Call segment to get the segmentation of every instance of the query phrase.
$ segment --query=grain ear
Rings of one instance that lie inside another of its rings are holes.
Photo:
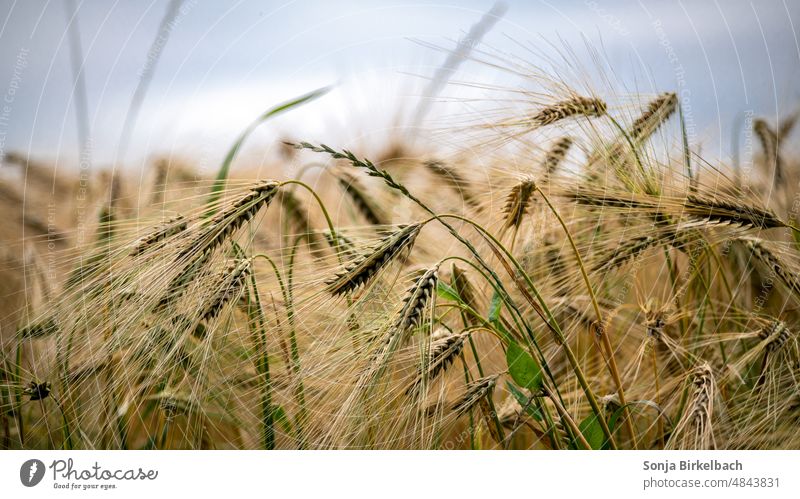
[[[558,102],[549,106],[545,107],[536,113],[527,120],[530,125],[537,128],[551,125],[568,118],[579,116],[592,117],[596,117],[605,115],[607,111],[606,103],[600,99],[577,96],[571,99]]]
[[[412,248],[421,228],[421,224],[409,224],[386,236],[375,246],[354,259],[339,273],[325,283],[327,291],[335,295],[348,293],[369,282],[386,266],[399,256],[403,251]]]

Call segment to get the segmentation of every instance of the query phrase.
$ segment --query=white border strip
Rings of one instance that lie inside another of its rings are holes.
[[[254,493],[259,497],[318,497],[427,499],[433,497],[539,497],[545,494],[558,494],[562,497],[659,497],[671,498],[800,497],[800,451],[622,451],[618,452],[538,451],[270,451],[30,451],[0,451],[0,496],[9,498],[70,497],[86,496],[146,499],[146,494],[193,494],[186,499],[237,497]],[[23,485],[20,474],[31,474],[25,463],[35,458],[47,467],[39,483],[31,488]],[[123,479],[138,475],[138,480]],[[67,460],[72,459],[71,474]]]

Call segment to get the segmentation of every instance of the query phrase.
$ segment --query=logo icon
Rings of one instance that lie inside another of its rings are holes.
[[[45,466],[43,462],[37,459],[30,459],[23,463],[20,469],[20,479],[23,485],[27,487],[33,487],[39,484],[43,478],[45,473]]]

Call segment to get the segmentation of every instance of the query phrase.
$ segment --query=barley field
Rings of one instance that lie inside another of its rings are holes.
[[[792,150],[797,113],[779,121],[756,117],[746,125],[754,140],[751,170],[689,147],[679,92],[631,93],[529,66],[512,68],[525,76],[526,88],[499,89],[495,110],[445,122],[433,136],[457,145],[443,152],[431,142],[399,135],[382,145],[353,150],[334,144],[276,137],[283,159],[258,169],[236,158],[240,146],[261,122],[322,96],[320,90],[268,110],[232,144],[220,169],[208,173],[173,158],[154,159],[142,174],[121,170],[97,170],[88,175],[60,171],[28,154],[6,154],[4,168],[17,168],[18,178],[0,183],[0,296],[1,367],[0,376],[0,447],[23,449],[800,449],[800,310],[800,219],[800,167]]]

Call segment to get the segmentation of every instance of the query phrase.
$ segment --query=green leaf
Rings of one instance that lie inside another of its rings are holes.
[[[439,280],[437,284],[437,293],[439,297],[460,303],[463,303],[457,291],[452,287],[446,283]]]
[[[537,421],[542,421],[542,416],[539,410],[522,391],[510,382],[506,382],[507,387],[522,408],[524,408],[527,414]]]
[[[230,169],[232,163],[244,142],[247,138],[258,126],[272,117],[313,100],[323,95],[329,91],[329,87],[325,87],[313,91],[299,97],[283,103],[266,111],[261,115],[246,128],[238,138],[228,152],[218,172],[207,202],[208,210],[204,213],[204,217],[209,217],[217,211],[214,205],[219,199],[225,186]]]
[[[579,428],[584,437],[587,441],[592,449],[597,450],[602,448],[606,439],[602,428],[597,419],[596,415],[591,414],[579,424]]]
[[[494,326],[501,335],[505,341],[509,342],[515,342],[514,338],[500,321],[494,322]]]
[[[519,386],[534,391],[538,390],[542,384],[542,377],[540,368],[531,356],[516,343],[510,341],[506,353],[506,359],[510,375]]]
[[[488,316],[488,321],[494,324],[498,323],[500,314],[502,307],[502,302],[500,296],[497,292],[494,292],[491,299]]]

